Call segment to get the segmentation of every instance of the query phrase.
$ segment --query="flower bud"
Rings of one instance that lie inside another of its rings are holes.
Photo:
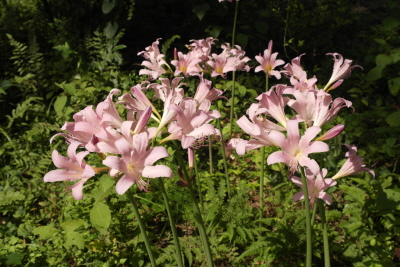
[[[344,130],[345,126],[340,124],[335,126],[329,130],[324,134],[317,138],[315,141],[323,141],[331,139],[335,137],[341,133]]]

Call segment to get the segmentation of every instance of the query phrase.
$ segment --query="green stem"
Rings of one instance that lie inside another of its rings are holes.
[[[210,139],[209,142],[209,172],[211,176],[213,173],[213,163],[212,148],[212,143]]]
[[[202,195],[201,185],[200,178],[198,174],[197,164],[196,157],[195,155],[194,157],[194,164],[195,176],[194,176],[196,181],[197,189],[198,193],[199,192],[198,196],[199,194],[200,207],[201,205],[202,210],[204,210],[204,205]],[[195,154],[195,149],[194,152]]]
[[[328,232],[327,227],[325,214],[325,210],[323,200],[319,199],[317,199],[317,202],[321,218],[321,222],[323,231],[323,235],[324,251],[324,255],[325,267],[330,267],[330,262],[329,247]]]
[[[137,219],[141,233],[142,233],[145,243],[146,248],[151,262],[152,267],[156,267],[156,265],[152,249],[151,248],[151,244],[146,233],[146,231],[144,225],[142,221],[139,213],[138,208],[134,199],[134,197],[131,192],[129,188],[126,192],[126,194],[128,198],[132,205],[135,216]]]
[[[310,208],[309,199],[307,181],[307,177],[306,179],[304,168],[300,168],[301,172],[301,176],[302,180],[304,197],[305,205],[306,228],[307,240],[307,246],[306,263],[306,267],[311,267],[312,261],[312,231],[311,227]]]
[[[232,132],[233,118],[234,106],[235,88],[235,71],[233,71],[232,76],[232,99],[230,113],[230,121],[229,140],[232,136]],[[232,39],[231,47],[234,48],[235,42],[236,28],[238,11],[239,1],[236,1],[235,11],[234,18],[233,26]]]
[[[265,156],[265,147],[262,147],[261,150],[261,164],[260,181],[259,195],[260,199],[260,217],[262,220],[263,216],[263,212],[264,206],[263,208],[264,196],[264,172],[265,166],[264,168]]]
[[[315,222],[316,214],[317,206],[315,202],[314,205],[311,221],[311,226],[312,228]]]
[[[206,259],[208,267],[212,267],[214,266],[212,258],[212,256],[209,243],[205,229],[204,223],[201,214],[195,194],[193,188],[192,181],[192,177],[189,177],[180,149],[179,150],[178,146],[176,152],[179,163],[179,164],[182,168],[185,178],[185,179],[188,183],[188,187],[193,204],[194,210],[194,215],[199,231],[203,244],[206,256]]]
[[[235,89],[235,76],[236,72],[234,70],[232,73],[232,94],[231,98],[230,119],[229,137],[229,139],[232,138],[233,119],[234,107]]]
[[[222,132],[221,128],[220,121],[221,120],[217,119],[217,127],[221,133],[221,151],[223,158],[225,175],[227,188],[228,193],[228,197],[229,199],[231,198],[231,194],[230,181],[228,172],[227,161],[225,151],[225,145],[224,147],[225,141]]]
[[[263,206],[264,196],[263,192],[264,194],[264,172],[265,166],[264,168],[265,162],[265,147],[262,147],[261,150],[261,164],[260,183],[260,190],[259,194],[260,198],[260,218],[264,217],[263,216],[263,211],[264,207]],[[268,75],[266,75],[266,91],[268,91],[268,83],[269,85]]]
[[[167,211],[170,224],[173,236],[176,253],[176,258],[178,267],[183,267],[184,265],[183,263],[181,249],[179,240],[176,228],[175,220],[174,219],[171,212],[169,202],[165,188],[162,178],[158,178],[159,183],[161,188],[161,190],[164,200],[165,206]]]

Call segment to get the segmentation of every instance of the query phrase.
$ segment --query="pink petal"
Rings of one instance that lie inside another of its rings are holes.
[[[151,149],[145,154],[143,156],[145,157],[143,166],[151,165],[161,158],[168,157],[169,155],[165,147],[158,146]]]
[[[147,166],[143,169],[142,174],[142,176],[148,178],[167,177],[171,178],[172,176],[172,170],[168,167],[164,165],[158,165],[154,166]]]
[[[129,174],[125,174],[125,175],[121,177],[121,179],[117,182],[116,186],[116,190],[119,195],[121,195],[125,193],[134,183],[134,177]]]

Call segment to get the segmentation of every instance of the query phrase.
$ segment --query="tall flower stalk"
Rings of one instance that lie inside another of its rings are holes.
[[[139,225],[140,230],[144,240],[146,248],[152,267],[156,267],[156,263],[154,255],[152,250],[151,247],[152,246],[149,240],[147,235],[146,230],[143,223],[135,200],[134,197],[130,191],[131,190],[127,190],[126,193],[127,196],[132,205],[133,210],[137,221]]]
[[[232,98],[230,112],[230,119],[229,138],[231,138],[232,137],[233,121],[234,106],[235,90],[236,71],[233,71],[232,74]],[[236,31],[237,17],[238,13],[239,1],[236,1],[234,19],[233,25],[232,40],[232,47],[234,47],[235,43]]]

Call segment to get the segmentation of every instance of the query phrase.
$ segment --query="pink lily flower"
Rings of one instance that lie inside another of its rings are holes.
[[[199,74],[200,82],[195,93],[194,98],[194,99],[198,101],[198,109],[208,113],[209,115],[213,115],[209,112],[212,101],[217,100],[215,99],[223,98],[227,100],[227,98],[223,96],[221,96],[224,92],[215,88],[211,88],[212,86],[212,82],[206,79],[205,79],[200,75]]]
[[[327,91],[327,92],[338,87],[343,81],[343,79],[347,78],[351,73],[354,68],[358,67],[362,68],[361,66],[357,65],[355,65],[351,66],[352,62],[352,60],[344,59],[343,56],[337,53],[329,53],[326,55],[332,55],[334,60],[334,66],[332,75],[330,79],[326,85],[323,90]],[[337,82],[334,84],[332,83]],[[333,84],[332,86],[330,85]]]
[[[284,131],[285,128],[274,123],[263,117],[262,118],[262,114],[266,113],[266,108],[260,108],[260,104],[252,104],[247,111],[247,115],[249,116],[250,120],[245,116],[243,116],[236,122],[242,130],[254,138],[248,141],[238,138],[233,139],[228,143],[229,149],[236,149],[238,155],[244,155],[247,151],[259,148],[265,146],[279,146],[274,140],[269,137],[269,133],[272,131]]]
[[[303,74],[303,69],[300,63],[300,61],[301,57],[305,54],[303,54],[298,57],[294,58],[291,62],[291,63],[292,64],[288,63],[284,66],[284,70],[280,72],[290,77],[293,77],[297,79],[297,80],[301,80],[302,72]]]
[[[74,142],[69,145],[67,153],[69,158],[59,155],[58,150],[54,150],[52,154],[52,158],[54,165],[61,169],[54,170],[47,173],[44,177],[44,182],[71,181],[79,181],[75,185],[71,187],[73,196],[77,200],[81,200],[83,197],[82,188],[83,190],[83,184],[91,177],[95,175],[94,169],[83,161],[84,157],[90,153],[88,151],[76,153],[76,149],[81,144],[78,142]]]
[[[266,109],[267,113],[273,117],[277,121],[285,128],[287,124],[287,118],[284,109],[286,105],[290,98],[282,97],[287,85],[279,84],[270,89],[268,92],[263,93],[256,98],[259,102],[261,107]]]
[[[181,73],[185,76],[193,75],[198,74],[201,70],[198,65],[201,61],[200,56],[201,58],[201,54],[192,51],[187,54],[183,54],[182,52],[178,52],[178,60],[173,60],[172,59],[171,64],[177,67],[174,73],[175,77]]]
[[[365,164],[362,163],[363,158],[359,156],[356,155],[357,151],[357,147],[353,145],[343,144],[349,148],[349,150],[345,156],[349,158],[346,161],[340,169],[338,173],[333,176],[332,179],[337,179],[342,177],[351,175],[359,172],[368,171],[371,175],[375,177],[375,175],[374,171],[368,168],[365,168]]]
[[[203,63],[207,62],[209,58],[211,51],[212,46],[217,39],[215,39],[212,37],[207,37],[209,38],[198,40],[189,40],[193,43],[189,46],[193,48],[193,51],[195,51],[200,54],[202,55],[199,57]]]
[[[103,162],[103,164],[111,168],[114,175],[118,171],[124,174],[119,180],[116,185],[116,190],[118,194],[123,195],[135,182],[139,189],[146,191],[147,184],[142,177],[148,178],[167,177],[172,177],[172,172],[170,168],[164,165],[150,166],[160,159],[169,156],[167,150],[163,147],[155,147],[148,150],[147,149],[149,139],[146,132],[139,133],[141,134],[134,135],[133,148],[125,138],[118,139],[115,144],[121,155],[121,157],[115,156],[108,156]]]
[[[308,191],[308,195],[310,200],[310,204],[313,204],[317,198],[324,200],[329,206],[332,202],[332,197],[324,191],[328,188],[337,184],[335,180],[329,178],[325,179],[327,173],[327,169],[324,168],[315,175],[307,168],[306,173]],[[298,177],[294,176],[290,179],[301,188],[303,188],[302,179]],[[293,201],[297,201],[303,199],[304,199],[304,192],[297,192],[293,197]]]
[[[341,109],[344,107],[348,107],[348,108],[352,106],[352,102],[347,100],[343,98],[336,98],[332,103],[332,96],[323,90],[319,90],[317,94],[317,98],[316,98],[314,115],[312,120],[314,121],[313,125],[319,127],[333,120]]]
[[[195,141],[216,134],[215,126],[206,123],[211,119],[204,111],[196,109],[197,101],[193,99],[187,98],[182,101],[179,106],[175,105],[170,105],[169,109],[175,110],[176,114],[176,121],[171,123],[168,128],[168,130],[171,134],[162,140],[160,143],[170,140],[181,140],[182,146],[185,149],[193,145]],[[216,117],[218,118],[221,116],[220,114]]]
[[[152,79],[156,79],[161,75],[166,72],[162,67],[162,65],[166,64],[165,60],[164,59],[164,55],[160,53],[158,46],[160,38],[153,42],[152,46],[145,48],[145,51],[139,52],[138,55],[143,55],[143,57],[147,60],[142,62],[142,65],[148,68],[149,69],[143,69],[139,71],[139,75],[144,75],[142,74],[149,75]]]
[[[282,78],[281,77],[280,71],[273,70],[278,66],[282,65],[285,63],[284,61],[279,59],[277,60],[276,58],[278,54],[277,52],[272,54],[272,47],[273,43],[271,39],[268,45],[268,50],[267,48],[264,52],[264,56],[259,55],[254,58],[261,64],[255,68],[255,72],[264,71],[268,77],[274,76],[278,79]]]
[[[304,135],[300,137],[298,123],[296,120],[289,120],[287,123],[287,138],[281,133],[277,131],[272,131],[269,135],[270,138],[274,140],[283,151],[278,151],[270,154],[267,160],[268,165],[280,162],[285,163],[290,169],[291,174],[298,171],[298,165],[309,168],[313,174],[317,174],[319,170],[319,166],[315,160],[309,158],[308,155],[312,153],[325,152],[329,150],[328,145],[320,141],[316,141],[312,142],[312,140],[321,130],[319,127],[315,126],[309,128],[305,131]]]

